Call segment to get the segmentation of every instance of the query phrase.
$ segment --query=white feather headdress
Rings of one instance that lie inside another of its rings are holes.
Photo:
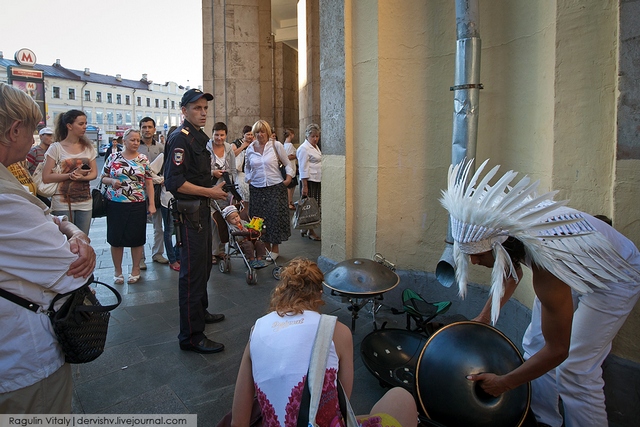
[[[592,292],[590,285],[607,289],[606,282],[628,281],[640,277],[638,272],[619,256],[608,240],[589,223],[581,212],[565,207],[567,201],[553,201],[557,190],[537,196],[538,180],[532,183],[526,175],[512,187],[508,185],[517,177],[517,172],[507,171],[493,186],[488,183],[495,176],[500,166],[493,167],[480,181],[481,174],[488,162],[488,158],[469,180],[469,174],[473,160],[449,166],[448,189],[443,191],[440,201],[450,214],[452,235],[454,240],[454,258],[460,297],[466,296],[469,255],[492,251],[495,259],[491,278],[492,324],[497,322],[500,310],[500,300],[504,293],[504,281],[511,276],[517,281],[517,274],[510,258],[502,244],[510,235],[523,243],[527,257],[538,266],[550,272],[574,289],[582,293]]]

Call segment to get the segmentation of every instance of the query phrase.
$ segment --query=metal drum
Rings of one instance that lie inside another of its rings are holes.
[[[438,330],[431,336],[422,350],[417,363],[416,387],[418,402],[425,414],[431,419],[450,427],[457,426],[497,427],[504,426],[513,427],[522,426],[530,403],[530,384],[524,384],[497,397],[492,396],[483,391],[478,382],[473,382],[466,379],[466,375],[488,372],[500,375],[505,374],[520,366],[524,361],[515,345],[502,333],[489,325],[468,321],[449,324]]]
[[[379,263],[372,260],[359,258],[354,258],[339,263],[331,270],[326,274],[324,282],[327,287],[342,294],[360,297],[365,297],[378,295],[393,289],[399,282],[399,276],[388,268]]]
[[[399,276],[388,267],[379,262],[367,259],[355,258],[338,263],[332,270],[325,274],[324,284],[330,289],[332,295],[337,295],[347,298],[350,304],[348,308],[352,314],[352,330],[354,330],[359,311],[370,302],[374,329],[377,329],[375,314],[381,306],[382,294],[396,287],[399,282]]]
[[[415,379],[417,362],[423,348],[427,341],[427,337],[419,333],[401,329],[384,329],[384,328],[370,333],[363,338],[360,347],[361,356],[365,365],[374,376],[379,380],[382,385],[394,387],[398,386],[403,388],[415,395]]]

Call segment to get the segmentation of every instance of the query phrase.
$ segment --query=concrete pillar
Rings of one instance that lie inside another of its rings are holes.
[[[321,125],[320,120],[320,54],[319,19],[319,0],[299,0],[298,5],[298,23],[299,35],[298,39],[299,61],[299,107],[300,129],[302,133],[309,123],[317,123]],[[301,134],[301,140],[305,137]]]
[[[273,60],[270,16],[271,12],[271,0],[202,0],[203,14],[203,78],[204,90],[212,93],[215,98],[210,107],[209,119],[207,122],[208,134],[214,122],[221,121],[225,122],[229,128],[229,138],[235,138],[239,136],[244,125],[253,125],[257,119],[264,119],[272,123],[274,114],[273,91]]]

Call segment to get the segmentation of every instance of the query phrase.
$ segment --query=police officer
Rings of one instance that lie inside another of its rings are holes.
[[[165,149],[165,186],[172,194],[176,200],[183,219],[180,228],[182,245],[179,284],[180,330],[178,337],[181,349],[201,353],[214,353],[224,350],[224,345],[208,339],[204,333],[205,324],[218,322],[224,319],[224,314],[212,314],[207,311],[208,304],[207,285],[211,270],[211,255],[212,243],[209,198],[224,199],[227,195],[222,189],[223,183],[212,187],[210,154],[206,147],[209,138],[201,129],[206,123],[208,104],[213,98],[211,94],[195,89],[189,89],[183,96],[181,102],[181,111],[185,118],[183,125],[172,133]]]

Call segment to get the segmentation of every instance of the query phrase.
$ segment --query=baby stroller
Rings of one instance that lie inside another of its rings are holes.
[[[220,241],[227,244],[227,249],[222,257],[218,260],[218,268],[221,273],[229,273],[231,270],[231,258],[241,258],[247,268],[246,277],[247,284],[252,285],[257,284],[257,269],[266,267],[266,264],[259,266],[254,263],[251,263],[242,250],[236,238],[245,234],[232,231],[229,225],[222,216],[222,210],[218,202],[214,200],[213,203],[214,207],[213,218],[218,226]],[[233,204],[236,208],[242,220],[249,223],[248,210],[248,203],[240,201]],[[283,267],[279,266],[273,261],[272,275],[274,279],[279,280],[281,271]],[[261,230],[254,230],[253,233],[260,234]],[[267,249],[266,253],[271,257],[271,253]]]

